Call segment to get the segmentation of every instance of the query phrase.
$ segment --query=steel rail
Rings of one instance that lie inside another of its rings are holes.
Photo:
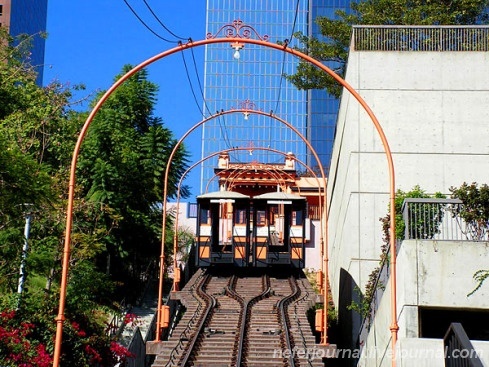
[[[186,346],[178,364],[178,365],[183,366],[187,366],[189,361],[193,355],[197,342],[209,318],[210,312],[214,309],[216,305],[216,300],[214,296],[208,295],[205,291],[205,287],[210,281],[212,277],[211,275],[207,274],[205,279],[200,283],[197,289],[198,296],[205,299],[206,307],[200,318],[199,323],[193,335]]]
[[[202,309],[202,301],[197,298],[194,294],[194,290],[197,285],[200,284],[206,280],[205,276],[209,276],[203,271],[196,280],[190,287],[192,297],[196,299],[199,304],[192,317],[188,322],[184,330],[180,333],[178,342],[172,350],[171,350],[169,359],[165,366],[166,367],[171,367],[174,360],[177,356],[176,353],[181,350],[183,345],[183,341],[189,341],[189,334],[194,324],[199,317]]]
[[[269,275],[263,275],[262,278],[263,289],[264,289],[262,293],[252,298],[244,303],[243,310],[243,318],[241,324],[239,336],[238,355],[237,353],[236,366],[238,367],[242,367],[246,352],[246,341],[248,328],[248,324],[250,317],[251,312],[251,308],[253,304],[262,299],[269,296],[271,291]]]
[[[243,313],[245,302],[244,300],[235,290],[237,279],[236,275],[233,275],[228,285],[225,289],[226,294],[230,297],[236,300],[240,305],[238,320],[238,325],[240,325],[239,332],[241,329],[241,325],[243,325]],[[236,333],[235,342],[233,348],[233,352],[232,365],[239,367],[238,363],[238,359],[240,359],[240,332]]]
[[[289,326],[290,322],[286,310],[288,303],[300,295],[299,289],[296,283],[296,279],[291,275],[289,278],[289,284],[291,288],[292,293],[284,297],[277,302],[277,306],[279,321],[282,325],[281,339],[284,343],[284,350],[293,351],[293,342],[290,335],[289,330]],[[287,359],[289,367],[295,367],[295,354],[290,352]]]
[[[300,320],[298,316],[297,308],[299,303],[307,301],[309,298],[309,291],[304,287],[304,283],[303,278],[300,278],[300,282],[305,289],[305,293],[303,296],[302,293],[299,286],[299,292],[300,292],[299,296],[302,295],[302,297],[301,297],[294,301],[294,317],[296,322],[297,328],[300,334],[300,336],[304,350],[306,351],[308,350],[307,345],[302,327]],[[306,353],[307,362],[310,367],[313,367],[313,364],[311,362],[311,358],[308,353],[307,355]]]

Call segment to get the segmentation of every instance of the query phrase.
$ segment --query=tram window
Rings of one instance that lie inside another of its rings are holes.
[[[200,214],[200,224],[208,224],[209,222],[209,210],[205,209],[202,208]]]
[[[258,210],[256,214],[257,222],[256,224],[260,226],[264,226],[266,223],[266,215],[265,211],[261,210]]]
[[[238,224],[246,224],[246,209],[237,209],[235,212],[235,223]]]
[[[302,210],[297,210],[299,211],[293,211],[292,216],[292,225],[302,225],[303,223],[304,217],[303,219],[303,214]]]
[[[269,221],[270,225],[275,225],[275,222],[278,215],[278,206],[270,206],[269,209]]]

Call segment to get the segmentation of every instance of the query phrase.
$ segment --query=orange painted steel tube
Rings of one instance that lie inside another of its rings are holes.
[[[370,117],[381,139],[388,161],[390,181],[390,227],[391,239],[390,247],[392,256],[391,263],[391,286],[392,290],[391,301],[392,324],[390,328],[392,337],[393,363],[395,367],[395,347],[398,329],[397,320],[396,283],[395,234],[395,176],[392,156],[388,142],[381,126],[373,112],[360,95],[343,79],[319,61],[297,50],[292,49],[286,46],[270,43],[261,39],[250,39],[239,37],[226,37],[222,38],[212,38],[183,44],[147,59],[129,71],[110,87],[97,103],[89,115],[80,133],[74,151],[70,172],[65,239],[63,254],[59,308],[58,315],[56,319],[57,323],[53,363],[53,367],[58,367],[61,351],[62,334],[69,263],[71,234],[73,215],[73,206],[76,164],[81,144],[95,115],[109,96],[125,81],[136,73],[154,62],[171,55],[192,48],[209,44],[228,43],[239,42],[245,44],[252,44],[274,49],[296,56],[316,66],[331,76],[353,95]],[[160,278],[164,274],[164,241],[162,238],[162,251],[160,269]],[[327,237],[325,243],[325,264],[327,264]],[[160,284],[159,305],[161,305],[161,295],[162,284]],[[162,232],[165,232],[165,221],[162,227]],[[159,331],[157,327],[157,340],[159,340]],[[159,314],[158,319],[158,326],[161,321]],[[165,209],[167,204],[163,203]]]
[[[166,216],[167,206],[166,204],[168,192],[168,177],[172,161],[178,149],[186,138],[196,129],[208,121],[216,117],[238,112],[247,113],[252,112],[259,115],[268,116],[273,118],[285,125],[300,137],[311,151],[318,163],[320,161],[318,155],[312,146],[307,140],[304,135],[299,132],[295,127],[288,122],[271,113],[267,113],[259,110],[251,110],[246,108],[244,109],[235,109],[226,111],[222,111],[217,114],[204,119],[192,126],[178,141],[173,148],[171,153],[168,159],[164,177],[164,185],[162,202],[163,206],[162,230],[161,253],[161,264],[164,264],[164,248],[165,238]],[[160,265],[160,274],[158,298],[157,317],[155,341],[160,341],[161,310],[163,293],[163,265]],[[326,195],[326,180],[323,167],[319,165],[324,185],[324,195]],[[177,243],[174,238],[174,267],[176,267],[176,259]],[[326,324],[327,313],[325,309],[325,322]],[[327,307],[327,303],[325,302],[326,307]]]

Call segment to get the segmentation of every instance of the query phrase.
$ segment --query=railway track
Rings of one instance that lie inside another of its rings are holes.
[[[299,348],[314,348],[314,338],[305,313],[310,306],[311,289],[308,282],[293,276],[285,277],[273,276],[264,272],[261,276],[224,274],[213,274],[208,270],[197,274],[182,292],[181,299],[187,310],[167,343],[168,348],[156,358],[153,367],[166,366],[234,366],[238,367],[267,366],[322,366],[321,361],[312,361],[293,352]]]

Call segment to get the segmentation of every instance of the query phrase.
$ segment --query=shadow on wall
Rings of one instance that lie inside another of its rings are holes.
[[[342,268],[340,271],[339,290],[339,304],[337,305],[338,315],[338,339],[337,343],[338,349],[348,349],[352,350],[358,348],[357,341],[358,333],[362,324],[362,318],[358,313],[349,309],[352,302],[359,303],[361,302],[361,295],[358,290],[359,288],[349,272]],[[355,367],[358,361],[356,358],[342,358],[338,360],[338,365],[344,367]]]

